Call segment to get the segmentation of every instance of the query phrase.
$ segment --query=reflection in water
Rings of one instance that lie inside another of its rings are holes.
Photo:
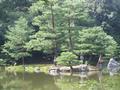
[[[109,75],[112,76],[118,74],[119,70],[120,72],[120,67],[115,67],[117,68],[111,68],[113,69],[109,70]]]
[[[69,75],[71,74],[65,74],[54,76],[48,74],[42,73],[16,73],[0,72],[0,90],[119,90],[120,86],[119,87],[120,77],[118,76],[116,76],[112,77],[112,78],[107,75],[103,75],[102,72],[97,72],[89,73],[85,72],[76,74]]]
[[[1,72],[0,79],[0,90],[49,90],[47,89],[52,90],[59,90],[59,88],[57,88],[57,87],[54,83],[54,77],[53,77],[49,75],[47,75],[43,73],[11,73]]]
[[[80,80],[80,84],[84,84],[86,82],[84,82],[87,78],[88,80],[88,73],[86,72],[82,72],[79,74]]]

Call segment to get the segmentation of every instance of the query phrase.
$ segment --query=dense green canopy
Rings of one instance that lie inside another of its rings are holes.
[[[31,39],[29,38],[32,32],[31,28],[28,27],[27,22],[25,18],[22,17],[18,19],[19,20],[15,22],[15,26],[13,27],[9,27],[9,31],[7,31],[6,36],[7,41],[4,45],[3,52],[7,54],[13,58],[17,60],[21,58],[29,55],[29,54],[26,49],[25,47],[27,42]]]
[[[119,32],[120,24],[120,11],[119,13],[120,8],[119,4],[120,4],[119,0],[0,0],[0,58],[2,61],[5,57],[9,62],[9,58],[11,58],[14,60],[18,60],[31,54],[35,51],[52,54],[54,58],[54,60],[60,55],[65,56],[62,54],[66,55],[67,51],[75,55],[79,58],[81,54],[84,55],[98,55],[102,54],[106,56],[107,55],[115,55],[119,56],[120,52],[120,30]]]
[[[83,53],[86,54],[84,53],[89,54],[97,54],[95,55],[103,54],[107,54],[114,55],[115,51],[117,47],[117,44],[112,37],[108,35],[103,31],[101,27],[91,27],[93,28],[84,29],[79,32],[78,42],[76,44],[76,51],[83,54]]]

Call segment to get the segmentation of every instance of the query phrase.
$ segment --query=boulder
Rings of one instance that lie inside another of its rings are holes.
[[[98,68],[94,66],[90,66],[83,64],[79,65],[73,66],[73,72],[82,72],[95,71],[99,71],[99,69]],[[57,75],[58,75],[62,72],[65,73],[69,72],[68,73],[70,72],[70,67],[66,66],[62,66],[56,67],[58,66],[52,66],[51,68],[50,66],[49,73],[50,74],[54,75],[52,74]]]
[[[59,67],[54,66],[50,67],[49,72],[49,73],[52,72],[56,72],[56,73],[60,71]]]
[[[80,64],[82,65],[73,66],[73,71],[78,72],[82,72],[89,71],[88,66],[85,64]]]
[[[70,67],[64,66],[63,66],[59,68],[60,72],[70,72]]]
[[[94,66],[88,66],[88,70],[91,71],[99,71],[99,68],[98,68]]]
[[[35,67],[34,70],[36,73],[40,72],[40,68],[39,67]]]

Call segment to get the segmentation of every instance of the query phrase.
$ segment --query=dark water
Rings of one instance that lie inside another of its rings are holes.
[[[120,90],[120,77],[119,75],[111,76],[104,74],[103,74],[100,72],[95,72],[91,74],[89,73],[85,73],[79,74],[81,73],[71,75],[69,74],[54,76],[48,74],[42,73],[25,73],[27,72],[21,73],[10,73],[2,71],[1,73],[0,71],[0,90]]]

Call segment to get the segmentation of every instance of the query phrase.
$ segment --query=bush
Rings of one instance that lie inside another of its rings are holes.
[[[62,65],[69,66],[76,65],[81,63],[78,59],[77,61],[77,56],[71,52],[62,52],[60,56],[58,56],[56,60],[57,62],[57,64]]]

